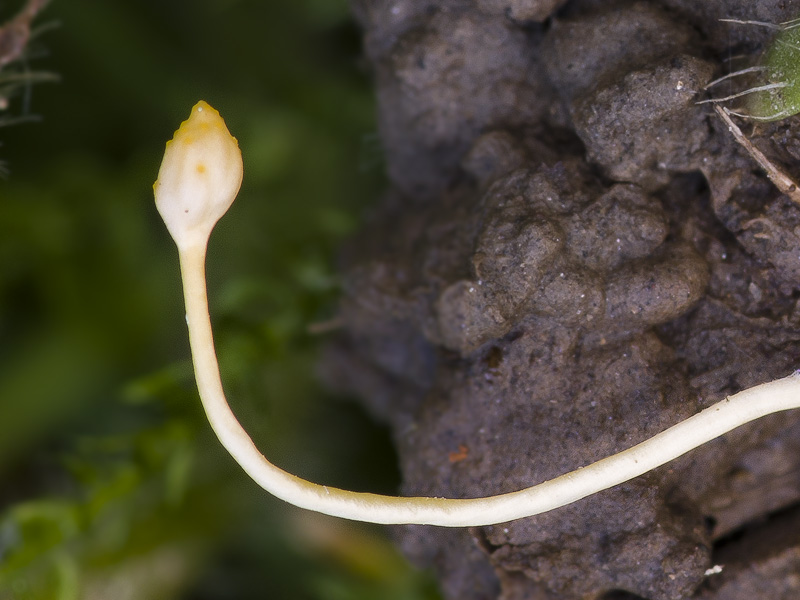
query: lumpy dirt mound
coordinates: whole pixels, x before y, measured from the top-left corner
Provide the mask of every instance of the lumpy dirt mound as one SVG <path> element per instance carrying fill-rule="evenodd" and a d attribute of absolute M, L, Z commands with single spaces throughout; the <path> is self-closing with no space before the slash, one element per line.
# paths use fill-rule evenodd
<path fill-rule="evenodd" d="M 733 392 L 790 372 L 800 364 L 800 209 L 775 190 L 702 100 L 706 83 L 730 69 L 729 56 L 756 58 L 773 33 L 767 27 L 721 23 L 721 17 L 783 23 L 800 13 L 800 3 L 788 0 L 626 2 L 543 0 L 353 0 L 377 83 L 380 125 L 392 185 L 376 215 L 345 257 L 344 336 L 328 354 L 325 368 L 331 382 L 358 392 L 375 414 L 392 424 L 400 454 L 406 494 L 469 497 L 516 491 L 632 446 Z M 502 525 L 464 530 L 406 527 L 398 533 L 404 548 L 419 564 L 435 566 L 448 599 L 787 599 L 800 597 L 800 430 L 799 415 L 786 413 L 753 423 L 639 479 L 547 514 Z M 796 120 L 750 128 L 754 141 L 775 160 L 789 167 L 800 158 Z"/>

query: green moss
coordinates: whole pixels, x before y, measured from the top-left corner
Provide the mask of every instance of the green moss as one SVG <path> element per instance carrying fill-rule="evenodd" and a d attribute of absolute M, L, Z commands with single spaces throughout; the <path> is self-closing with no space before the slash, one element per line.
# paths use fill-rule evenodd
<path fill-rule="evenodd" d="M 753 93 L 747 97 L 746 109 L 749 115 L 759 120 L 774 121 L 792 116 L 800 112 L 800 24 L 793 22 L 778 32 L 762 59 L 762 63 L 766 70 L 766 80 L 759 85 L 768 85 L 773 84 L 782 86 Z"/>

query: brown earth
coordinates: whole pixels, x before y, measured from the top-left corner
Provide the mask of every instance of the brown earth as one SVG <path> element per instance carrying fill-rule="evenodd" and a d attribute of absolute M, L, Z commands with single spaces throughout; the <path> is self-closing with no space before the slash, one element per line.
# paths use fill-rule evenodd
<path fill-rule="evenodd" d="M 332 384 L 358 393 L 374 414 L 392 425 L 400 456 L 406 494 L 472 497 L 516 490 L 553 477 L 629 447 L 732 393 L 790 372 L 800 364 L 800 209 L 773 187 L 706 104 L 705 83 L 731 69 L 731 56 L 754 62 L 773 33 L 769 28 L 719 22 L 726 17 L 780 23 L 800 13 L 796 0 L 673 0 L 626 2 L 579 0 L 353 0 L 377 86 L 380 128 L 392 185 L 364 231 L 344 254 L 346 290 L 341 309 L 346 331 L 328 353 L 324 369 Z M 789 413 L 754 422 L 648 475 L 550 513 L 497 526 L 458 530 L 414 526 L 398 530 L 401 546 L 418 564 L 435 567 L 448 600 L 794 599 L 800 597 L 800 415 Z M 742 127 L 768 156 L 791 171 L 800 156 L 797 119 Z"/>

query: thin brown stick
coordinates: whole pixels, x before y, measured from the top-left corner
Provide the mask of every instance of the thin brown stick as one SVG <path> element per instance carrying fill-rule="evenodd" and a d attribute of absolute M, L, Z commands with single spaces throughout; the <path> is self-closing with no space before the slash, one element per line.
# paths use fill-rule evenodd
<path fill-rule="evenodd" d="M 776 166 L 751 142 L 746 137 L 732 119 L 729 110 L 718 105 L 713 106 L 715 111 L 726 124 L 729 130 L 736 140 L 764 170 L 769 178 L 780 191 L 790 197 L 795 203 L 800 204 L 800 189 L 797 184 L 792 179 Z"/>
<path fill-rule="evenodd" d="M 30 37 L 32 21 L 48 2 L 48 0 L 29 0 L 22 10 L 12 19 L 0 26 L 0 67 L 7 65 L 21 57 L 26 47 Z"/>

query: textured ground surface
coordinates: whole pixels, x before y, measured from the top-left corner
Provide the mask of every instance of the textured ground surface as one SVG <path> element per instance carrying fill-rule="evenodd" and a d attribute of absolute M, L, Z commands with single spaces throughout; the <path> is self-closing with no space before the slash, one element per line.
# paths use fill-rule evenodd
<path fill-rule="evenodd" d="M 459 497 L 487 495 L 527 487 L 630 446 L 738 390 L 791 372 L 800 357 L 800 209 L 773 188 L 707 105 L 697 105 L 706 83 L 730 69 L 729 56 L 755 60 L 772 33 L 768 28 L 719 23 L 724 16 L 780 23 L 800 13 L 800 3 L 788 0 L 734 1 L 397 0 L 384 2 L 353 0 L 378 88 L 380 126 L 392 185 L 369 225 L 345 256 L 344 333 L 323 367 L 332 383 L 357 392 L 374 413 L 392 425 L 401 457 L 405 493 Z M 800 417 L 791 413 L 756 422 L 642 478 L 548 514 L 498 526 L 459 531 L 411 526 L 398 532 L 403 548 L 421 564 L 435 566 L 448 599 L 720 599 L 797 598 L 800 591 Z M 796 122 L 791 120 L 744 129 L 774 161 L 791 166 L 800 156 Z M 719 574 L 705 575 L 716 563 L 724 566 Z"/>

